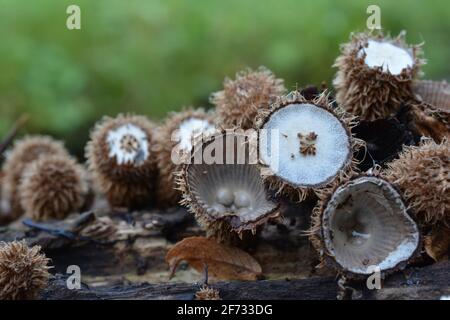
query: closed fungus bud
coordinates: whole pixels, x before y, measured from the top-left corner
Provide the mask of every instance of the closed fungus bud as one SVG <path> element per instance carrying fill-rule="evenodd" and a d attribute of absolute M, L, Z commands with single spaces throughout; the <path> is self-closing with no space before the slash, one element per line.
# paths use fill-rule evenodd
<path fill-rule="evenodd" d="M 77 164 L 75 160 L 68 156 L 50 155 L 44 155 L 29 165 L 24 172 L 22 178 L 19 189 L 21 204 L 27 216 L 37 221 L 42 221 L 54 219 L 59 220 L 66 218 L 70 213 L 77 212 L 82 208 L 89 193 L 89 187 L 84 169 L 81 165 Z"/>
<path fill-rule="evenodd" d="M 172 206 L 178 203 L 181 198 L 181 193 L 176 188 L 174 175 L 185 157 L 192 151 L 192 144 L 195 139 L 210 135 L 216 131 L 212 113 L 206 112 L 202 109 L 195 109 L 189 108 L 183 111 L 171 113 L 161 126 L 155 132 L 155 140 L 152 149 L 155 155 L 159 172 L 157 188 L 156 192 L 157 196 L 158 205 L 164 207 Z"/>
<path fill-rule="evenodd" d="M 450 85 L 445 81 L 440 81 L 442 82 L 427 80 L 417 81 L 414 84 L 414 90 L 417 100 L 410 103 L 411 107 L 409 112 L 410 118 L 410 124 L 415 132 L 423 136 L 427 136 L 433 138 L 436 142 L 440 142 L 445 138 L 450 140 Z"/>
<path fill-rule="evenodd" d="M 223 243 L 233 243 L 237 235 L 241 237 L 251 232 L 255 234 L 258 228 L 271 219 L 279 218 L 278 205 L 270 199 L 256 164 L 257 160 L 251 158 L 256 152 L 256 138 L 236 131 L 228 131 L 210 137 L 204 142 L 197 142 L 192 153 L 190 164 L 185 164 L 177 174 L 177 183 L 183 195 L 182 204 L 186 206 L 195 216 L 200 225 L 205 229 L 208 235 Z"/>
<path fill-rule="evenodd" d="M 261 166 L 261 173 L 263 177 L 277 194 L 283 194 L 296 201 L 302 201 L 311 193 L 318 193 L 337 179 L 350 174 L 356 170 L 356 162 L 352 156 L 363 145 L 363 141 L 353 137 L 350 130 L 356 123 L 354 119 L 338 108 L 333 108 L 329 102 L 327 94 L 323 93 L 312 101 L 306 99 L 298 92 L 293 92 L 277 100 L 270 111 L 262 112 L 258 121 L 259 159 Z"/>
<path fill-rule="evenodd" d="M 343 45 L 341 49 L 343 53 L 336 60 L 334 66 L 338 68 L 334 82 L 337 102 L 349 112 L 360 117 L 361 120 L 373 120 L 387 117 L 396 113 L 403 103 L 413 97 L 413 79 L 420 74 L 420 68 L 424 61 L 419 58 L 421 51 L 419 46 L 410 46 L 405 43 L 404 38 L 405 32 L 395 38 L 385 37 L 381 34 L 377 35 L 371 35 L 362 33 L 353 35 L 350 42 Z"/>
<path fill-rule="evenodd" d="M 431 140 L 423 142 L 420 146 L 405 146 L 397 159 L 388 164 L 387 170 L 383 173 L 384 177 L 398 188 L 402 193 L 409 206 L 413 209 L 417 220 L 421 226 L 431 226 L 441 223 L 446 224 L 450 227 L 450 199 L 449 195 L 450 189 L 450 140 L 445 140 L 439 144 Z"/>
<path fill-rule="evenodd" d="M 50 136 L 36 136 L 27 136 L 22 139 L 15 142 L 12 149 L 7 155 L 3 168 L 4 175 L 2 183 L 2 195 L 9 208 L 5 210 L 8 215 L 8 220 L 14 220 L 24 213 L 21 205 L 18 190 L 22 175 L 26 167 L 31 163 L 43 155 L 59 155 L 68 156 L 68 153 L 61 142 L 53 140 Z"/>
<path fill-rule="evenodd" d="M 28 247 L 25 241 L 14 241 L 9 243 L 0 242 L 0 300 L 29 300 L 38 298 L 41 291 L 47 286 L 50 275 L 48 269 L 49 260 L 44 254 L 40 253 L 40 246 Z"/>
<path fill-rule="evenodd" d="M 104 117 L 95 127 L 91 134 L 91 138 L 86 147 L 86 156 L 93 179 L 99 190 L 105 194 L 110 205 L 117 207 L 137 208 L 151 204 L 156 176 L 156 166 L 151 149 L 154 140 L 153 135 L 154 125 L 145 116 L 125 115 L 120 114 L 116 118 Z"/>
<path fill-rule="evenodd" d="M 310 238 L 314 246 L 318 250 L 324 265 L 332 267 L 351 278 L 360 278 L 378 271 L 384 275 L 403 268 L 420 252 L 420 235 L 417 225 L 408 214 L 407 208 L 400 195 L 393 186 L 384 180 L 373 176 L 359 176 L 340 185 L 322 199 L 313 211 L 312 221 L 313 225 L 310 231 Z"/>
<path fill-rule="evenodd" d="M 267 110 L 275 99 L 286 92 L 282 79 L 278 79 L 271 71 L 262 66 L 255 71 L 247 69 L 236 74 L 236 78 L 233 80 L 226 78 L 224 82 L 224 90 L 212 94 L 211 101 L 216 107 L 219 119 L 219 124 L 226 128 L 230 128 L 239 127 L 245 129 L 253 128 L 254 124 L 255 118 L 259 110 Z"/>

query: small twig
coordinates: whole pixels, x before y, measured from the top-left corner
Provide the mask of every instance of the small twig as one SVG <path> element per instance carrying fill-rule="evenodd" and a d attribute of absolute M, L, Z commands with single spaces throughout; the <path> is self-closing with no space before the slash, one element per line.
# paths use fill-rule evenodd
<path fill-rule="evenodd" d="M 204 265 L 204 277 L 205 275 L 204 281 L 204 285 L 206 285 L 207 287 L 208 283 L 208 267 L 207 263 L 202 264 Z"/>
<path fill-rule="evenodd" d="M 19 117 L 19 118 L 15 123 L 10 131 L 7 135 L 5 139 L 0 143 L 0 157 L 12 142 L 18 133 L 19 131 L 25 124 L 28 120 L 28 115 L 24 114 Z"/>

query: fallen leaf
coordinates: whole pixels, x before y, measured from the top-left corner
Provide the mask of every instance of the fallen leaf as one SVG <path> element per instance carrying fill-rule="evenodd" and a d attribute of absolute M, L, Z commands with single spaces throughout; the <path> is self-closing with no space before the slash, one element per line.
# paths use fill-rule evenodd
<path fill-rule="evenodd" d="M 437 262 L 447 260 L 449 256 L 450 246 L 450 228 L 446 226 L 442 225 L 443 226 L 434 227 L 431 232 L 431 234 L 425 237 L 424 242 L 425 252 L 426 250 L 427 254 Z"/>
<path fill-rule="evenodd" d="M 217 243 L 214 239 L 203 237 L 188 237 L 177 243 L 174 247 L 170 249 L 166 256 L 166 261 L 170 267 L 170 278 L 172 278 L 180 261 L 186 261 L 191 266 L 199 272 L 203 272 L 206 264 L 208 269 L 208 273 L 219 279 L 228 280 L 256 280 L 260 277 L 262 272 L 260 264 L 250 255 L 240 249 Z"/>

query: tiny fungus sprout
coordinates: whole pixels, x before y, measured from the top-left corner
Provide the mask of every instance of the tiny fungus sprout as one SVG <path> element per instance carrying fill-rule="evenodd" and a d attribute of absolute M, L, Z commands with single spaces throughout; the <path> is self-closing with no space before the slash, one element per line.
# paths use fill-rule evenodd
<path fill-rule="evenodd" d="M 352 35 L 351 41 L 341 46 L 342 54 L 336 60 L 334 66 L 338 68 L 334 83 L 336 91 L 336 101 L 349 112 L 360 117 L 361 120 L 373 120 L 387 117 L 396 113 L 403 103 L 413 98 L 413 79 L 420 75 L 420 68 L 424 61 L 420 59 L 421 51 L 419 46 L 408 46 L 404 40 L 404 32 L 395 38 L 385 37 L 381 34 L 377 35 L 361 34 Z"/>
<path fill-rule="evenodd" d="M 313 223 L 310 238 L 314 246 L 318 251 L 325 265 L 333 267 L 340 272 L 354 278 L 366 276 L 378 271 L 384 274 L 403 268 L 420 250 L 420 235 L 418 227 L 412 218 L 408 215 L 407 208 L 400 195 L 393 186 L 384 180 L 373 176 L 359 176 L 340 185 L 321 200 L 314 210 L 312 219 Z"/>
<path fill-rule="evenodd" d="M 278 79 L 271 71 L 261 66 L 255 71 L 247 69 L 236 74 L 236 78 L 233 80 L 226 78 L 224 82 L 224 90 L 212 94 L 211 98 L 211 102 L 215 105 L 219 120 L 219 124 L 226 128 L 232 128 L 237 127 L 245 129 L 253 128 L 256 115 L 261 110 L 267 110 L 272 102 L 279 96 L 286 92 L 282 79 Z"/>
<path fill-rule="evenodd" d="M 304 199 L 310 191 L 318 192 L 337 178 L 352 173 L 356 168 L 356 164 L 352 154 L 364 143 L 352 137 L 351 130 L 355 123 L 354 119 L 338 108 L 333 108 L 328 100 L 327 94 L 323 93 L 313 100 L 308 100 L 296 91 L 279 99 L 273 106 L 271 110 L 261 112 L 258 122 L 259 132 L 259 158 L 263 177 L 268 181 L 270 188 L 274 190 L 279 194 L 284 194 L 297 201 Z"/>
<path fill-rule="evenodd" d="M 25 241 L 14 241 L 9 243 L 0 242 L 0 300 L 29 300 L 38 298 L 41 291 L 47 286 L 50 275 L 48 270 L 50 261 L 44 254 L 40 253 L 40 246 L 28 247 Z"/>
<path fill-rule="evenodd" d="M 91 139 L 86 148 L 86 156 L 93 179 L 100 191 L 104 193 L 111 206 L 133 208 L 147 205 L 152 201 L 154 186 L 156 178 L 156 165 L 151 149 L 154 139 L 153 135 L 154 125 L 146 117 L 134 115 L 119 115 L 115 118 L 105 117 L 97 124 L 91 134 Z"/>
<path fill-rule="evenodd" d="M 181 199 L 181 195 L 180 191 L 176 189 L 175 180 L 175 174 L 186 155 L 189 159 L 189 154 L 192 150 L 193 142 L 195 139 L 210 135 L 215 132 L 215 128 L 213 116 L 212 112 L 206 112 L 202 109 L 195 109 L 189 108 L 179 112 L 175 112 L 171 113 L 160 127 L 155 132 L 155 141 L 152 150 L 155 155 L 159 172 L 157 188 L 156 192 L 159 205 L 164 207 L 175 205 Z"/>

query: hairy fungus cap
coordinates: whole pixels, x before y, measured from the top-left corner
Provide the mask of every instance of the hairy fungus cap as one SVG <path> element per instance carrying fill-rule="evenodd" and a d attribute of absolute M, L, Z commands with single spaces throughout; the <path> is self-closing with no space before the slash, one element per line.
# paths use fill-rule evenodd
<path fill-rule="evenodd" d="M 420 247 L 420 235 L 417 225 L 409 216 L 405 205 L 400 195 L 393 186 L 384 180 L 371 176 L 362 176 L 349 181 L 337 187 L 327 200 L 322 201 L 315 213 L 314 219 L 316 234 L 320 234 L 320 240 L 315 239 L 315 245 L 326 261 L 341 272 L 354 276 L 370 275 L 376 271 L 387 273 L 404 267 L 410 259 L 414 257 Z"/>
<path fill-rule="evenodd" d="M 197 109 L 189 108 L 179 112 L 175 112 L 171 113 L 155 133 L 155 141 L 152 150 L 155 155 L 159 171 L 158 184 L 156 192 L 159 206 L 170 206 L 174 205 L 181 199 L 181 195 L 180 191 L 176 189 L 174 173 L 179 169 L 179 166 L 192 150 L 194 140 L 203 136 L 208 136 L 214 133 L 216 129 L 213 118 L 213 114 L 202 109 Z"/>
<path fill-rule="evenodd" d="M 251 157 L 252 151 L 251 142 L 252 138 L 243 134 L 230 132 L 223 134 L 216 134 L 203 143 L 198 142 L 194 148 L 191 164 L 184 165 L 178 175 L 177 183 L 183 195 L 182 204 L 187 206 L 191 212 L 195 214 L 198 221 L 206 230 L 210 236 L 214 236 L 219 241 L 228 241 L 227 237 L 231 237 L 237 233 L 241 235 L 245 231 L 256 232 L 257 228 L 268 220 L 279 216 L 278 205 L 270 200 L 256 164 L 252 164 Z M 205 157 L 214 153 L 214 161 L 209 162 Z M 201 162 L 194 160 L 203 157 Z"/>
<path fill-rule="evenodd" d="M 377 35 L 371 35 L 362 33 L 353 35 L 350 42 L 343 45 L 341 49 L 342 53 L 336 60 L 334 66 L 339 68 L 333 83 L 336 89 L 336 101 L 349 112 L 358 116 L 363 120 L 373 120 L 387 117 L 397 111 L 403 102 L 413 98 L 412 80 L 420 74 L 420 66 L 425 62 L 420 59 L 421 52 L 419 46 L 410 46 L 405 43 L 404 38 L 405 33 L 401 33 L 397 38 L 386 37 L 381 34 Z"/>
<path fill-rule="evenodd" d="M 219 124 L 227 128 L 239 127 L 245 129 L 253 128 L 254 124 L 255 118 L 259 110 L 267 110 L 272 102 L 279 96 L 286 92 L 282 79 L 277 79 L 272 72 L 264 67 L 260 67 L 255 71 L 247 69 L 236 74 L 236 78 L 233 80 L 226 78 L 224 82 L 224 90 L 212 94 L 211 101 L 216 107 L 219 118 Z"/>
<path fill-rule="evenodd" d="M 68 156 L 54 155 L 43 155 L 37 160 L 30 164 L 23 173 L 21 182 L 19 188 L 21 203 L 26 215 L 38 221 L 54 219 L 63 219 L 71 213 L 79 211 L 83 206 L 90 190 L 84 168 L 80 165 L 72 158 Z"/>
<path fill-rule="evenodd" d="M 119 114 L 116 118 L 104 117 L 95 127 L 91 134 L 91 139 L 86 147 L 86 156 L 93 179 L 97 186 L 106 196 L 111 205 L 122 207 L 131 207 L 145 205 L 150 201 L 156 174 L 156 165 L 151 149 L 153 142 L 153 134 L 154 126 L 148 119 L 143 116 Z"/>
<path fill-rule="evenodd" d="M 341 110 L 332 108 L 328 101 L 327 95 L 323 94 L 313 101 L 306 100 L 300 93 L 294 92 L 279 100 L 269 112 L 260 113 L 261 118 L 258 122 L 259 128 L 259 154 L 263 176 L 278 193 L 284 193 L 298 200 L 303 200 L 309 191 L 317 190 L 332 182 L 336 178 L 351 172 L 356 169 L 353 160 L 353 152 L 358 149 L 362 142 L 352 137 L 350 127 L 354 125 L 354 120 L 344 114 Z"/>
<path fill-rule="evenodd" d="M 22 174 L 28 165 L 43 155 L 57 155 L 68 156 L 68 153 L 61 142 L 53 140 L 51 137 L 35 135 L 37 136 L 27 136 L 15 142 L 12 148 L 7 154 L 3 169 L 4 175 L 2 183 L 2 195 L 9 206 L 7 213 L 11 220 L 18 218 L 23 212 L 20 201 L 18 190 Z"/>
<path fill-rule="evenodd" d="M 45 255 L 40 253 L 40 247 L 36 246 L 29 248 L 25 242 L 14 241 L 10 243 L 0 242 L 0 300 L 27 300 L 37 298 L 41 290 L 47 286 L 50 275 L 48 271 L 49 267 L 49 259 Z"/>
<path fill-rule="evenodd" d="M 450 199 L 449 195 L 450 189 L 450 140 L 445 140 L 439 144 L 429 139 L 423 142 L 420 146 L 408 146 L 399 154 L 399 158 L 388 164 L 387 170 L 383 173 L 384 177 L 398 188 L 402 193 L 409 206 L 413 209 L 417 220 L 421 225 L 426 226 L 442 223 L 446 224 L 450 227 Z"/>

